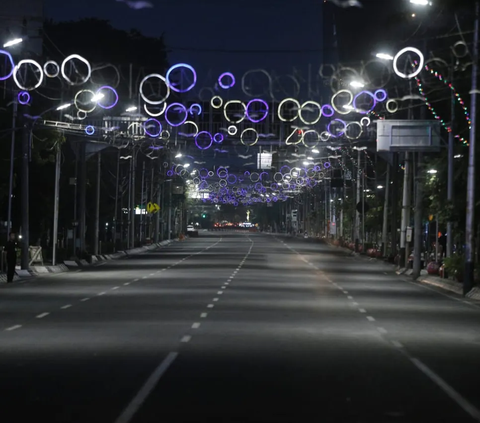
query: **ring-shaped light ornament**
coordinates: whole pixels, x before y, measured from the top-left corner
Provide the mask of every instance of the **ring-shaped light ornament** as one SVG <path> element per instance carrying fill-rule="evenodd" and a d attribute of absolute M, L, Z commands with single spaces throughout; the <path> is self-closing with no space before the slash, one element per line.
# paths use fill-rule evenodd
<path fill-rule="evenodd" d="M 304 124 L 309 125 L 315 125 L 321 119 L 322 115 L 322 106 L 318 103 L 314 101 L 310 100 L 302 104 L 299 111 L 299 118 Z M 316 107 L 317 107 L 319 112 L 317 117 L 313 120 L 312 121 L 308 121 L 303 118 L 302 113 L 304 109 L 307 105 L 312 105 Z"/>
<path fill-rule="evenodd" d="M 355 95 L 352 105 L 354 110 L 358 113 L 362 114 L 366 114 L 372 111 L 375 107 L 377 102 L 376 97 L 374 94 L 369 91 L 364 90 Z M 371 108 L 367 110 L 363 110 L 358 108 L 356 104 L 359 97 L 365 94 L 371 97 L 373 101 L 373 104 Z"/>
<path fill-rule="evenodd" d="M 86 112 L 82 110 L 78 110 L 77 113 L 77 118 L 78 120 L 82 120 L 86 119 L 87 115 L 87 112 Z"/>
<path fill-rule="evenodd" d="M 292 98 L 285 98 L 285 99 L 281 101 L 278 107 L 277 114 L 279 119 L 284 122 L 291 122 L 295 120 L 299 117 L 301 106 L 299 102 L 296 99 Z M 282 116 L 281 112 L 283 105 L 288 102 L 293 102 L 297 107 L 297 111 L 296 115 L 292 118 L 291 119 L 287 119 Z"/>
<path fill-rule="evenodd" d="M 238 128 L 236 126 L 232 125 L 230 125 L 227 129 L 228 134 L 232 136 L 236 135 L 238 131 Z"/>
<path fill-rule="evenodd" d="M 191 121 L 186 121 L 185 120 L 184 125 L 188 125 L 189 124 L 195 127 L 195 133 L 187 133 L 179 132 L 178 134 L 182 136 L 189 137 L 194 137 L 199 133 L 199 129 L 197 124 L 195 122 Z"/>
<path fill-rule="evenodd" d="M 50 60 L 45 63 L 43 67 L 43 71 L 46 77 L 51 78 L 55 78 L 59 75 L 60 71 L 60 66 L 54 61 Z M 54 73 L 48 73 L 48 68 L 49 66 L 53 66 L 56 68 L 55 69 Z"/>
<path fill-rule="evenodd" d="M 188 110 L 190 115 L 194 115 L 195 113 L 194 109 L 195 109 L 196 107 L 197 111 L 196 115 L 199 116 L 202 112 L 202 106 L 200 104 L 196 103 L 195 103 L 191 105 Z"/>
<path fill-rule="evenodd" d="M 168 98 L 170 94 L 170 89 L 169 85 L 166 80 L 166 78 L 159 74 L 151 74 L 144 77 L 139 86 L 139 92 L 143 100 L 147 103 L 153 105 L 158 105 L 166 101 Z M 166 86 L 167 92 L 165 96 L 160 100 L 150 100 L 144 95 L 143 91 L 143 87 L 146 81 L 151 78 L 157 78 L 164 82 Z"/>
<path fill-rule="evenodd" d="M 144 109 L 147 114 L 152 117 L 158 117 L 162 115 L 165 111 L 167 106 L 167 103 L 163 103 L 163 107 L 161 111 L 157 113 L 152 113 L 154 112 L 149 111 L 146 104 L 144 104 Z"/>
<path fill-rule="evenodd" d="M 218 144 L 223 142 L 224 138 L 224 135 L 220 133 L 215 133 L 213 137 L 213 141 Z"/>
<path fill-rule="evenodd" d="M 164 140 L 168 140 L 170 137 L 170 132 L 167 130 L 163 129 L 160 135 L 160 139 Z"/>
<path fill-rule="evenodd" d="M 231 100 L 227 102 L 226 102 L 224 106 L 223 111 L 224 117 L 229 123 L 238 124 L 245 120 L 247 116 L 247 107 L 244 102 L 243 102 L 239 100 Z M 227 116 L 227 107 L 232 104 L 241 104 L 244 110 L 243 114 L 244 115 L 238 119 L 240 120 L 235 120 L 235 121 L 231 119 Z M 229 134 L 232 135 L 236 135 L 234 134 Z"/>
<path fill-rule="evenodd" d="M 386 100 L 388 95 L 387 94 L 386 90 L 382 89 L 380 89 L 375 91 L 374 95 L 377 102 L 382 102 Z"/>
<path fill-rule="evenodd" d="M 322 115 L 328 118 L 332 117 L 335 113 L 335 111 L 331 105 L 327 104 L 326 104 L 322 106 Z M 328 109 L 328 114 L 327 112 Z"/>
<path fill-rule="evenodd" d="M 213 96 L 210 102 L 212 108 L 218 109 L 222 107 L 223 103 L 223 99 L 219 96 Z M 214 103 L 217 101 L 218 101 L 218 103 Z"/>
<path fill-rule="evenodd" d="M 240 136 L 240 141 L 241 141 L 243 145 L 250 147 L 253 146 L 258 142 L 259 136 L 258 132 L 253 128 L 245 128 L 242 132 Z M 244 137 L 247 132 L 248 132 L 251 131 L 255 133 L 255 139 L 253 142 L 249 143 L 247 143 L 244 141 Z"/>
<path fill-rule="evenodd" d="M 320 135 L 316 130 L 312 129 L 305 131 L 302 138 L 302 142 L 306 148 L 314 149 L 319 143 L 321 139 Z M 310 145 L 305 142 L 305 138 L 309 133 L 314 133 L 317 135 L 317 139 L 314 143 L 313 145 Z"/>
<path fill-rule="evenodd" d="M 328 124 L 327 129 L 327 130 L 331 137 L 336 138 L 340 137 L 345 133 L 347 126 L 346 122 L 340 119 L 334 119 Z M 335 122 L 341 122 L 339 123 L 343 124 L 343 130 L 341 131 L 336 134 L 332 134 L 331 129 L 330 131 L 331 125 Z"/>
<path fill-rule="evenodd" d="M 0 55 L 5 55 L 10 63 L 11 67 L 10 73 L 6 74 L 8 75 L 0 76 L 0 81 L 6 80 L 10 78 L 13 74 L 14 73 L 15 65 L 13 59 L 11 55 L 8 51 L 2 50 L 0 50 Z"/>
<path fill-rule="evenodd" d="M 232 88 L 235 84 L 236 83 L 235 78 L 233 74 L 229 72 L 225 72 L 220 75 L 218 79 L 218 85 L 223 89 L 227 89 Z M 231 81 L 230 84 L 225 84 L 223 81 L 224 78 L 228 77 L 232 80 Z"/>
<path fill-rule="evenodd" d="M 81 90 L 77 92 L 74 98 L 74 104 L 78 111 L 81 111 L 87 114 L 88 113 L 90 113 L 94 111 L 97 105 L 97 102 L 91 102 L 93 105 L 94 106 L 90 109 L 83 109 L 77 104 L 79 95 L 83 93 L 91 93 L 92 95 L 92 99 L 95 95 L 96 94 L 92 91 L 87 89 L 83 90 Z"/>
<path fill-rule="evenodd" d="M 75 86 L 81 85 L 85 83 L 90 79 L 92 71 L 90 63 L 84 58 L 82 56 L 75 54 L 73 54 L 69 56 L 62 62 L 61 68 L 61 72 L 62 76 L 70 85 Z M 73 59 L 77 59 L 84 63 L 87 66 L 88 72 L 87 76 L 85 77 L 83 81 L 79 82 L 75 82 L 71 81 L 69 77 L 66 75 L 65 70 L 66 64 Z"/>
<path fill-rule="evenodd" d="M 354 95 L 351 91 L 346 89 L 343 89 L 338 91 L 332 96 L 331 101 L 332 108 L 338 113 L 342 115 L 347 115 L 352 112 L 352 110 L 344 108 L 347 106 L 351 106 L 354 99 Z M 343 110 L 338 109 L 335 104 L 335 99 L 341 94 L 345 93 L 349 95 L 350 97 L 349 101 L 347 103 L 342 105 Z"/>
<path fill-rule="evenodd" d="M 392 114 L 397 112 L 399 108 L 398 102 L 395 100 L 391 99 L 387 101 L 386 106 L 387 111 Z M 391 104 L 395 104 L 394 108 L 391 107 Z"/>
<path fill-rule="evenodd" d="M 411 79 L 415 77 L 420 74 L 423 69 L 424 65 L 424 56 L 422 52 L 418 49 L 413 47 L 406 47 L 398 52 L 394 58 L 393 63 L 393 68 L 395 73 L 400 77 L 404 79 Z M 398 69 L 398 60 L 405 52 L 410 52 L 414 53 L 418 55 L 420 60 L 418 67 L 415 71 L 409 74 L 405 74 Z"/>
<path fill-rule="evenodd" d="M 31 97 L 29 93 L 26 91 L 22 91 L 18 93 L 17 100 L 19 104 L 23 105 L 27 105 L 30 101 Z"/>
<path fill-rule="evenodd" d="M 228 171 L 227 169 L 223 167 L 219 167 L 217 170 L 217 176 L 222 179 L 225 179 L 228 175 Z"/>
<path fill-rule="evenodd" d="M 261 99 L 251 99 L 247 104 L 245 110 L 246 117 L 253 123 L 259 123 L 266 119 L 268 115 L 269 111 L 269 107 L 267 102 Z M 266 110 L 262 117 L 259 119 L 254 119 L 249 115 L 248 110 L 251 105 L 256 102 L 260 102 L 265 106 Z"/>
<path fill-rule="evenodd" d="M 161 124 L 158 120 L 153 118 L 150 118 L 143 123 L 143 127 L 145 134 L 152 138 L 158 138 L 160 135 L 163 129 Z M 148 128 L 148 124 L 152 122 L 158 124 L 159 130 L 158 128 L 158 133 L 154 133 L 149 131 Z"/>
<path fill-rule="evenodd" d="M 95 133 L 95 129 L 92 125 L 88 125 L 85 129 L 85 133 L 90 136 L 94 134 Z"/>
<path fill-rule="evenodd" d="M 371 119 L 368 117 L 364 117 L 360 120 L 360 124 L 363 126 L 367 126 L 368 127 L 371 123 Z"/>
<path fill-rule="evenodd" d="M 165 79 L 167 84 L 170 88 L 171 90 L 176 92 L 179 93 L 184 93 L 190 91 L 196 84 L 197 80 L 197 76 L 196 72 L 192 66 L 187 64 L 182 63 L 178 63 L 180 64 L 173 65 L 167 72 Z M 179 89 L 175 87 L 174 86 L 169 80 L 171 72 L 175 70 L 176 69 L 181 68 L 183 67 L 190 70 L 193 74 L 193 82 L 188 88 L 184 89 Z"/>
<path fill-rule="evenodd" d="M 25 59 L 18 62 L 13 71 L 13 78 L 18 88 L 25 91 L 31 91 L 36 89 L 42 84 L 44 77 L 43 69 L 39 63 L 33 60 L 29 59 Z M 39 79 L 36 84 L 32 87 L 26 87 L 21 85 L 18 80 L 17 77 L 18 72 L 21 66 L 27 64 L 31 64 L 35 66 L 40 71 L 40 75 Z"/>
<path fill-rule="evenodd" d="M 207 131 L 202 131 L 198 133 L 195 138 L 195 143 L 198 149 L 199 148 L 201 150 L 206 150 L 212 146 L 213 142 L 213 138 L 211 134 Z M 209 144 L 205 147 L 200 147 L 198 143 L 198 137 L 203 134 L 208 134 L 210 140 Z M 210 175 L 210 172 L 208 172 L 207 175 L 211 177 L 214 174 Z"/>
<path fill-rule="evenodd" d="M 363 133 L 363 127 L 360 123 L 356 121 L 352 121 L 347 124 L 345 130 L 345 136 L 350 140 L 356 140 L 360 138 Z M 354 125 L 356 125 L 359 127 L 360 131 L 356 136 L 352 136 L 348 134 L 348 129 Z"/>
<path fill-rule="evenodd" d="M 186 108 L 183 104 L 179 103 L 172 103 L 166 108 L 165 113 L 165 119 L 168 124 L 173 127 L 177 127 L 180 126 L 186 122 L 188 116 L 188 112 Z M 172 106 L 178 106 L 184 110 L 181 111 L 183 111 L 185 115 L 183 119 L 178 123 L 173 124 L 168 118 L 168 112 Z"/>
<path fill-rule="evenodd" d="M 117 105 L 119 98 L 117 91 L 112 87 L 108 86 L 102 86 L 96 91 L 96 95 L 97 95 L 103 90 L 108 90 L 112 91 L 115 97 L 115 101 L 111 105 L 107 106 L 102 105 L 101 103 L 101 99 L 97 101 L 98 105 L 103 109 L 107 110 L 111 109 Z"/>

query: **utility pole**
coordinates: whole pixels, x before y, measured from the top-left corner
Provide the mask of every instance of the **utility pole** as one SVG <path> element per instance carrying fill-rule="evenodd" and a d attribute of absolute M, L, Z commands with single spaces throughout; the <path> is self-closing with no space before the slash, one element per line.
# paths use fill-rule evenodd
<path fill-rule="evenodd" d="M 172 214 L 172 184 L 173 180 L 171 178 L 170 180 L 169 187 L 169 191 L 168 210 L 168 227 L 167 225 L 168 231 L 168 240 L 171 240 L 171 234 Z"/>
<path fill-rule="evenodd" d="M 22 123 L 22 173 L 21 184 L 22 224 L 22 243 L 21 266 L 22 270 L 29 270 L 29 172 L 30 152 L 31 130 L 28 122 L 23 116 Z"/>
<path fill-rule="evenodd" d="M 142 245 L 144 236 L 144 215 L 143 208 L 145 201 L 144 202 L 145 196 L 145 160 L 143 160 L 142 173 L 141 186 L 140 207 L 140 229 L 139 233 L 140 245 Z"/>
<path fill-rule="evenodd" d="M 382 240 L 382 244 L 383 256 L 386 257 L 387 255 L 387 245 L 388 239 L 387 241 L 388 219 L 388 208 L 389 196 L 390 174 L 390 165 L 391 164 L 387 163 L 387 169 L 385 189 L 385 194 L 383 212 Z"/>
<path fill-rule="evenodd" d="M 58 230 L 59 208 L 59 198 L 60 184 L 61 162 L 61 147 L 59 143 L 57 143 L 56 148 L 55 184 L 54 205 L 53 230 L 53 242 L 52 261 L 52 265 L 55 266 L 56 264 L 56 256 L 58 241 Z"/>
<path fill-rule="evenodd" d="M 405 156 L 404 183 L 403 186 L 402 214 L 401 230 L 400 243 L 400 268 L 403 264 L 406 268 L 408 264 L 408 254 L 406 244 L 406 234 L 410 219 L 410 203 L 411 199 L 410 166 L 410 154 L 406 151 Z"/>
<path fill-rule="evenodd" d="M 9 192 L 8 206 L 7 229 L 7 240 L 9 240 L 11 229 L 12 231 L 12 212 L 13 190 L 14 167 L 15 157 L 15 151 L 16 129 L 16 123 L 18 108 L 18 104 L 17 93 L 18 92 L 14 91 L 13 96 L 13 105 L 12 128 L 11 141 L 10 164 Z"/>
<path fill-rule="evenodd" d="M 86 143 L 80 141 L 79 146 L 79 158 L 80 172 L 78 183 L 79 181 L 79 189 L 78 187 L 79 195 L 79 232 L 78 236 L 80 241 L 79 243 L 80 253 L 82 257 L 86 250 L 85 238 L 86 234 Z"/>
<path fill-rule="evenodd" d="M 414 279 L 418 278 L 420 276 L 421 268 L 422 240 L 423 236 L 422 229 L 423 201 L 423 153 L 419 152 L 418 155 L 417 165 L 416 190 L 415 206 L 414 225 L 414 250 L 413 273 L 412 275 Z"/>
<path fill-rule="evenodd" d="M 119 188 L 119 183 L 120 161 L 120 149 L 118 149 L 117 163 L 116 176 L 116 182 L 115 201 L 114 212 L 113 225 L 113 229 L 112 233 L 114 242 L 114 247 L 116 253 L 117 250 L 117 234 L 118 214 L 118 210 Z"/>
<path fill-rule="evenodd" d="M 100 205 L 101 171 L 101 152 L 98 152 L 97 159 L 97 172 L 96 195 L 96 202 L 95 217 L 94 240 L 94 255 L 99 255 L 99 241 L 100 219 Z"/>
<path fill-rule="evenodd" d="M 362 176 L 362 253 L 366 254 L 365 253 L 365 169 L 363 169 Z"/>
<path fill-rule="evenodd" d="M 131 188 L 132 192 L 131 197 L 131 244 L 132 248 L 135 248 L 135 197 L 135 184 L 136 178 L 135 180 L 136 166 L 136 154 L 135 147 L 133 148 L 132 157 L 132 181 Z"/>
<path fill-rule="evenodd" d="M 150 161 L 151 165 L 150 190 L 149 199 L 149 201 L 153 201 L 154 195 L 154 164 L 153 160 Z M 148 233 L 148 237 L 152 242 L 153 240 L 153 216 L 154 215 L 150 214 L 149 219 Z"/>
<path fill-rule="evenodd" d="M 130 249 L 130 243 L 131 223 L 132 225 L 131 218 L 131 210 L 132 199 L 131 201 L 132 193 L 132 169 L 133 155 L 129 164 L 129 173 L 128 192 L 127 213 L 127 249 Z"/>
<path fill-rule="evenodd" d="M 479 49 L 479 24 L 480 2 L 477 0 L 475 4 L 475 22 L 473 52 L 472 79 L 471 98 L 471 126 L 470 131 L 468 168 L 467 191 L 466 223 L 465 238 L 465 267 L 463 287 L 463 294 L 466 295 L 473 288 L 474 278 L 474 248 L 473 244 L 474 238 L 474 221 L 475 199 L 475 149 L 476 127 L 477 80 Z"/>
<path fill-rule="evenodd" d="M 161 207 L 160 211 L 157 212 L 155 216 L 155 243 L 159 243 L 160 241 L 160 220 L 161 212 L 163 215 L 163 210 Z M 161 170 L 160 157 L 158 160 L 158 165 L 157 186 L 157 204 L 162 207 L 161 200 Z"/>
<path fill-rule="evenodd" d="M 451 90 L 451 117 L 450 130 L 448 140 L 448 169 L 447 192 L 447 199 L 449 204 L 453 204 L 453 189 L 454 185 L 453 181 L 454 175 L 454 131 L 455 123 L 455 95 L 453 90 Z M 453 238 L 452 221 L 447 221 L 447 238 L 446 253 L 447 257 L 451 257 L 453 253 Z M 455 55 L 452 55 L 452 63 L 450 71 L 450 83 L 453 83 L 455 59 Z M 438 221 L 438 215 L 437 217 L 437 223 Z"/>
<path fill-rule="evenodd" d="M 357 168 L 356 183 L 357 181 L 356 190 L 356 199 L 355 206 L 360 202 L 360 194 L 361 184 L 360 177 L 361 179 L 360 170 L 361 155 L 360 150 L 357 150 Z M 358 247 L 360 239 L 360 212 L 356 209 L 355 226 L 355 251 L 358 252 Z"/>
<path fill-rule="evenodd" d="M 397 254 L 397 242 L 398 238 L 397 229 L 397 209 L 398 187 L 398 153 L 393 153 L 392 158 L 392 163 L 391 174 L 392 184 L 391 207 L 391 254 L 394 258 Z"/>

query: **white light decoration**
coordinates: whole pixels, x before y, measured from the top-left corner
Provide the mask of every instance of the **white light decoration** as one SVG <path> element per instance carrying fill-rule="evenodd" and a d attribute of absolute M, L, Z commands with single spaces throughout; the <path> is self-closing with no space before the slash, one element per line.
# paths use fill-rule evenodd
<path fill-rule="evenodd" d="M 45 76 L 49 78 L 54 78 L 58 76 L 60 72 L 60 68 L 58 64 L 54 61 L 50 60 L 51 61 L 48 61 L 44 64 L 43 69 Z M 54 73 L 48 73 L 48 71 L 47 71 L 49 66 L 53 66 L 55 69 Z"/>
<path fill-rule="evenodd" d="M 232 125 L 230 125 L 227 129 L 228 134 L 233 136 L 237 134 L 238 130 L 238 128 L 236 126 Z"/>
<path fill-rule="evenodd" d="M 393 63 L 393 68 L 396 74 L 400 77 L 406 79 L 411 79 L 415 77 L 420 74 L 423 69 L 424 65 L 424 56 L 422 52 L 416 48 L 412 47 L 406 47 L 398 52 L 394 58 Z M 410 74 L 406 74 L 400 71 L 397 64 L 400 57 L 407 52 L 411 52 L 417 54 L 419 57 L 420 61 L 416 70 Z"/>
<path fill-rule="evenodd" d="M 156 117 L 160 116 L 165 112 L 167 105 L 167 104 L 165 101 L 163 104 L 163 107 L 161 111 L 157 113 L 152 113 L 154 112 L 149 111 L 146 104 L 144 104 L 144 109 L 147 114 L 152 117 Z"/>
<path fill-rule="evenodd" d="M 345 130 L 345 136 L 350 140 L 356 140 L 360 138 L 363 133 L 363 127 L 360 123 L 356 121 L 352 121 L 347 124 Z M 356 126 L 360 129 L 359 130 L 358 134 L 354 135 L 353 136 L 349 134 L 349 128 L 353 127 L 351 126 Z"/>
<path fill-rule="evenodd" d="M 360 121 L 361 125 L 365 126 L 369 126 L 371 123 L 371 121 L 369 117 L 363 117 Z"/>
<path fill-rule="evenodd" d="M 13 78 L 15 82 L 19 89 L 26 91 L 30 91 L 34 90 L 40 86 L 42 84 L 44 77 L 43 69 L 39 63 L 33 60 L 29 59 L 24 59 L 19 62 L 15 67 L 13 71 Z M 17 74 L 21 66 L 26 64 L 30 64 L 35 66 L 40 72 L 39 80 L 37 81 L 36 85 L 32 87 L 28 87 L 22 86 L 19 82 L 17 78 Z"/>
<path fill-rule="evenodd" d="M 294 145 L 298 144 L 303 141 L 305 132 L 301 129 L 294 127 L 292 130 L 292 131 L 288 137 L 286 138 L 285 143 L 287 145 Z M 292 142 L 291 139 L 296 136 L 297 136 L 300 135 L 302 136 L 296 141 Z"/>
<path fill-rule="evenodd" d="M 394 57 L 389 54 L 385 53 L 378 53 L 377 52 L 376 57 L 383 60 L 393 61 L 394 59 Z"/>
<path fill-rule="evenodd" d="M 395 113 L 398 111 L 399 107 L 398 102 L 395 100 L 392 99 L 388 100 L 386 104 L 386 108 L 389 113 Z M 394 104 L 394 106 L 392 109 L 391 105 Z"/>
<path fill-rule="evenodd" d="M 299 117 L 302 122 L 307 125 L 313 125 L 315 124 L 321 119 L 322 115 L 322 107 L 319 103 L 309 100 L 311 101 L 307 101 L 301 105 L 299 112 Z M 303 110 L 309 105 L 311 105 L 317 108 L 318 108 L 318 116 L 314 119 L 312 121 L 308 121 L 303 118 L 302 114 Z"/>
<path fill-rule="evenodd" d="M 78 101 L 78 97 L 83 93 L 88 93 L 92 95 L 92 100 L 95 96 L 95 94 L 93 91 L 85 89 L 86 90 L 81 90 L 77 92 L 74 98 L 74 104 L 78 111 L 84 112 L 85 114 L 90 113 L 94 111 L 97 105 L 96 101 L 92 101 L 90 102 L 94 105 L 89 109 L 83 109 L 79 106 Z"/>
<path fill-rule="evenodd" d="M 237 124 L 242 122 L 246 117 L 246 107 L 245 103 L 239 100 L 231 100 L 227 102 L 226 102 L 224 106 L 223 113 L 226 120 L 230 123 Z M 227 115 L 227 107 L 232 104 L 240 104 L 243 108 L 243 116 L 238 120 L 234 120 L 230 119 Z"/>
<path fill-rule="evenodd" d="M 250 147 L 251 146 L 253 146 L 258 142 L 259 136 L 258 132 L 253 128 L 247 128 L 243 130 L 240 136 L 240 140 L 242 143 L 243 144 Z M 254 132 L 255 136 L 255 140 L 252 142 L 248 142 L 248 143 L 244 141 L 244 135 L 248 132 Z"/>
<path fill-rule="evenodd" d="M 320 134 L 315 130 L 311 129 L 304 132 L 302 138 L 302 142 L 305 146 L 307 148 L 313 149 L 317 146 L 320 141 Z M 313 133 L 316 135 L 316 140 L 310 144 L 305 141 L 308 134 L 310 134 Z M 313 160 L 313 158 L 306 158 L 309 160 Z"/>
<path fill-rule="evenodd" d="M 7 48 L 18 44 L 23 42 L 23 39 L 21 38 L 18 38 L 11 40 L 7 42 L 3 45 L 3 48 Z"/>
<path fill-rule="evenodd" d="M 189 133 L 179 132 L 179 135 L 182 135 L 186 137 L 194 137 L 199 133 L 199 129 L 197 124 L 195 122 L 191 121 L 185 121 L 182 125 L 182 127 L 189 124 L 195 127 L 195 132 L 193 133 Z"/>
<path fill-rule="evenodd" d="M 277 114 L 279 119 L 284 122 L 291 122 L 297 119 L 299 116 L 300 111 L 301 107 L 300 103 L 295 99 L 293 98 L 285 98 L 285 99 L 281 101 L 278 107 Z M 297 109 L 297 113 L 293 118 L 289 119 L 284 118 L 281 114 L 282 106 L 288 102 L 293 102 L 295 105 Z"/>
<path fill-rule="evenodd" d="M 354 99 L 354 95 L 351 91 L 346 89 L 343 89 L 338 91 L 332 96 L 331 101 L 331 105 L 334 110 L 338 113 L 344 115 L 350 114 L 352 110 L 344 107 L 347 106 L 351 106 Z M 338 107 L 335 105 L 335 101 L 338 96 L 344 93 L 349 94 L 350 98 L 346 104 L 342 105 L 342 108 Z"/>
<path fill-rule="evenodd" d="M 211 99 L 210 103 L 213 108 L 218 109 L 222 107 L 223 103 L 223 99 L 219 96 L 215 96 Z"/>
<path fill-rule="evenodd" d="M 157 105 L 161 104 L 166 101 L 170 94 L 170 88 L 168 84 L 167 83 L 166 78 L 159 74 L 155 74 L 146 75 L 148 76 L 144 77 L 139 86 L 139 92 L 143 100 L 147 103 L 153 105 Z M 162 99 L 158 100 L 150 100 L 144 95 L 143 91 L 143 87 L 146 81 L 151 78 L 155 78 L 159 79 L 165 84 L 166 88 L 166 94 Z"/>
<path fill-rule="evenodd" d="M 61 73 L 63 77 L 69 84 L 73 86 L 77 85 L 81 85 L 85 83 L 90 79 L 92 70 L 91 67 L 90 63 L 84 58 L 79 55 L 75 54 L 73 54 L 69 56 L 62 62 L 61 69 Z M 69 61 L 73 59 L 77 59 L 82 62 L 87 66 L 88 71 L 87 75 L 82 82 L 75 82 L 71 81 L 69 77 L 68 78 L 65 72 L 65 68 L 68 61 Z"/>

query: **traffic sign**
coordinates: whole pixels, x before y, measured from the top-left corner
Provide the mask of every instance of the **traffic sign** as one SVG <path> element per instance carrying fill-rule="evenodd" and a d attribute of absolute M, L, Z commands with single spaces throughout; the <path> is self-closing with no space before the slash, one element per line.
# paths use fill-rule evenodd
<path fill-rule="evenodd" d="M 153 214 L 159 211 L 160 209 L 159 205 L 155 203 L 149 202 L 147 205 L 147 209 L 148 213 Z"/>

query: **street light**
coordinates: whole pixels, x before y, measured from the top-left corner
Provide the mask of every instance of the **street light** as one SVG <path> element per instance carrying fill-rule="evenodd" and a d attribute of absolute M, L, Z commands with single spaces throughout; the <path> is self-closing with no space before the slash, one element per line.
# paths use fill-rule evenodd
<path fill-rule="evenodd" d="M 384 187 L 385 186 L 379 185 L 378 184 L 377 189 L 383 189 Z"/>
<path fill-rule="evenodd" d="M 184 165 L 184 168 L 188 168 L 190 165 L 191 164 L 187 163 Z"/>
<path fill-rule="evenodd" d="M 183 156 L 181 155 L 183 154 L 179 153 L 175 156 L 175 158 L 179 158 Z"/>
<path fill-rule="evenodd" d="M 98 93 L 93 96 L 91 101 L 93 102 L 97 102 L 101 100 L 103 97 L 104 99 L 104 94 L 100 93 Z"/>
<path fill-rule="evenodd" d="M 385 60 L 393 61 L 394 59 L 394 57 L 389 54 L 385 53 L 378 53 L 377 52 L 376 57 L 380 59 Z"/>
<path fill-rule="evenodd" d="M 350 86 L 354 87 L 355 88 L 363 88 L 365 87 L 364 83 L 360 82 L 362 81 L 357 81 L 355 80 L 350 82 Z"/>
<path fill-rule="evenodd" d="M 319 154 L 319 150 L 317 149 L 312 149 L 312 153 Z"/>
<path fill-rule="evenodd" d="M 411 5 L 412 4 L 425 6 L 430 5 L 432 5 L 432 3 L 427 0 L 410 0 Z"/>
<path fill-rule="evenodd" d="M 130 106 L 132 107 L 128 107 L 126 110 L 126 112 L 132 112 L 138 109 L 137 108 L 136 106 Z"/>
<path fill-rule="evenodd" d="M 431 169 L 427 171 L 427 173 L 432 174 L 436 174 L 437 172 L 437 170 L 433 169 Z"/>
<path fill-rule="evenodd" d="M 7 48 L 18 44 L 21 43 L 22 43 L 23 39 L 21 38 L 17 38 L 12 40 L 11 40 L 7 42 L 3 45 L 3 48 Z"/>
<path fill-rule="evenodd" d="M 67 104 L 65 104 L 58 107 L 55 109 L 58 111 L 65 109 L 71 106 L 73 104 L 69 103 Z"/>

